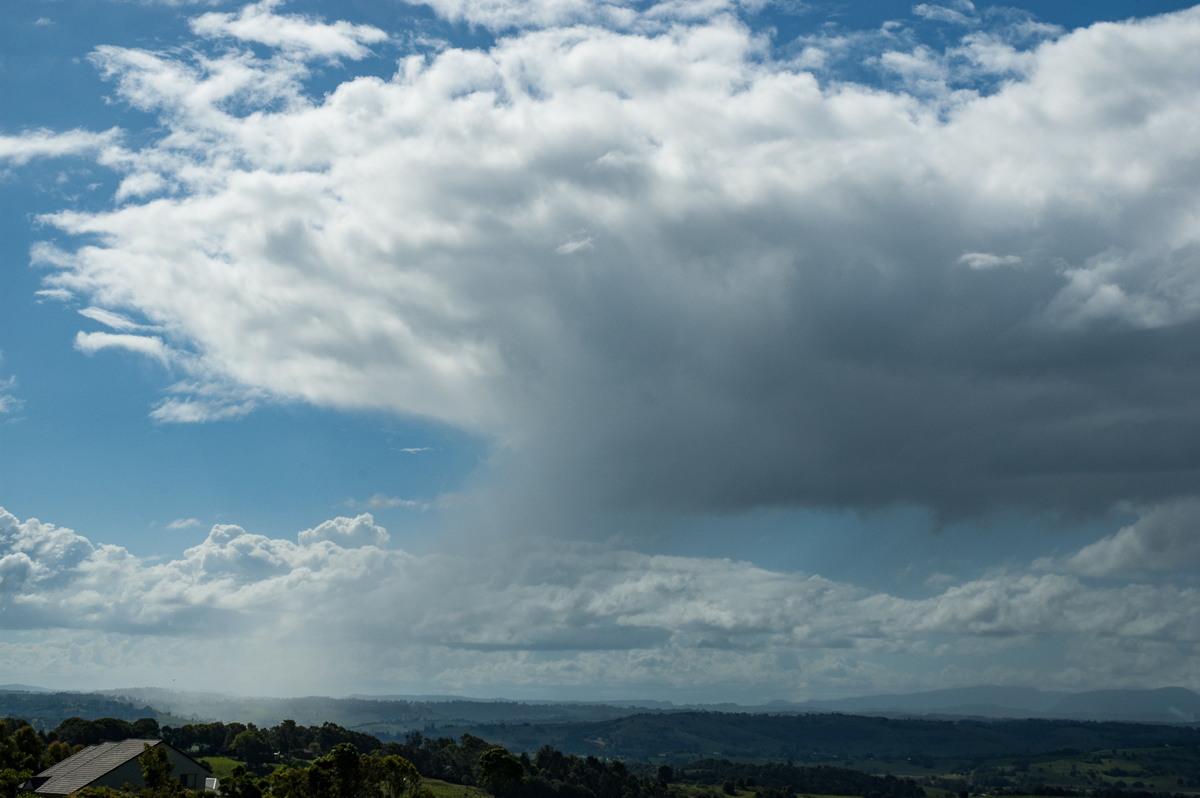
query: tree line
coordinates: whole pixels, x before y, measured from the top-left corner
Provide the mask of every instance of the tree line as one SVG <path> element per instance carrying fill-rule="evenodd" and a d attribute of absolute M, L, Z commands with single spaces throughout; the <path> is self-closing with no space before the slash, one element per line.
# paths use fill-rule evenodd
<path fill-rule="evenodd" d="M 497 798 L 685 798 L 695 793 L 682 788 L 683 784 L 720 785 L 726 794 L 752 792 L 759 798 L 792 798 L 798 793 L 893 798 L 921 798 L 921 788 L 909 779 L 881 778 L 845 769 L 825 766 L 812 768 L 773 764 L 755 765 L 708 759 L 682 768 L 642 766 L 629 767 L 622 761 L 567 754 L 545 745 L 533 755 L 517 754 L 467 733 L 457 739 L 410 733 L 401 741 L 383 742 L 373 736 L 328 723 L 304 727 L 289 719 L 267 729 L 240 723 L 205 723 L 161 727 L 151 718 L 137 720 L 69 718 L 45 734 L 17 719 L 0 723 L 0 798 L 16 798 L 19 786 L 36 773 L 90 744 L 131 738 L 160 739 L 194 757 L 227 756 L 246 763 L 219 781 L 219 798 L 433 798 L 422 778 L 482 788 Z M 148 747 L 140 759 L 145 786 L 126 790 L 91 788 L 80 792 L 79 798 L 201 798 L 172 778 L 164 748 Z"/>

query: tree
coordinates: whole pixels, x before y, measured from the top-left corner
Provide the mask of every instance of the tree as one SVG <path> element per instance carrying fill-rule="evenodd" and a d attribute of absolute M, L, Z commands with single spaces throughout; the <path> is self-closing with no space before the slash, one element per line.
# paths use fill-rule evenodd
<path fill-rule="evenodd" d="M 30 725 L 23 725 L 14 732 L 11 739 L 15 748 L 16 758 L 15 764 L 18 769 L 31 771 L 35 773 L 41 769 L 41 763 L 44 750 L 44 744 L 37 732 Z"/>
<path fill-rule="evenodd" d="M 144 717 L 133 722 L 131 729 L 135 737 L 156 739 L 160 737 L 160 728 L 156 719 L 149 717 Z"/>
<path fill-rule="evenodd" d="M 9 735 L 7 723 L 0 722 L 0 795 L 4 798 L 15 798 L 19 786 L 33 774 L 37 765 L 37 760 L 30 766 L 28 753 L 22 750 L 17 735 Z M 24 726 L 18 729 L 18 734 L 29 726 Z"/>
<path fill-rule="evenodd" d="M 247 771 L 245 767 L 239 764 L 234 767 L 230 776 L 220 780 L 219 787 L 219 794 L 224 798 L 262 798 L 262 786 L 258 778 Z"/>
<path fill-rule="evenodd" d="M 278 725 L 270 730 L 270 738 L 276 750 L 282 752 L 286 755 L 290 755 L 292 751 L 303 747 L 307 741 L 303 732 L 294 719 L 285 719 Z"/>
<path fill-rule="evenodd" d="M 364 774 L 361 755 L 352 743 L 339 743 L 333 747 L 329 754 L 314 761 L 313 769 L 323 771 L 328 775 L 333 798 L 359 798 L 363 790 Z"/>
<path fill-rule="evenodd" d="M 172 766 L 165 745 L 152 745 L 148 743 L 144 745 L 143 753 L 138 757 L 143 779 L 146 785 L 145 792 L 154 798 L 166 798 L 177 795 L 182 792 L 182 787 L 172 776 Z"/>
<path fill-rule="evenodd" d="M 416 795 L 421 786 L 421 775 L 410 761 L 400 756 L 390 755 L 382 758 L 368 757 L 364 761 L 370 761 L 371 778 L 378 786 L 378 792 L 381 798 L 405 798 Z"/>
<path fill-rule="evenodd" d="M 269 793 L 276 798 L 308 798 L 308 781 L 307 774 L 310 768 L 289 768 L 285 767 L 274 771 L 267 778 L 267 784 L 269 788 Z"/>
<path fill-rule="evenodd" d="M 76 752 L 69 744 L 56 740 L 49 743 L 43 754 L 41 765 L 41 769 L 46 769 L 71 756 Z"/>
<path fill-rule="evenodd" d="M 500 796 L 504 795 L 520 784 L 523 778 L 523 770 L 519 760 L 503 747 L 499 746 L 493 746 L 479 755 L 479 780 L 486 785 L 493 795 Z"/>
<path fill-rule="evenodd" d="M 268 742 L 263 733 L 257 730 L 248 729 L 239 733 L 232 741 L 231 750 L 237 758 L 254 763 L 265 762 L 271 758 L 271 749 Z"/>

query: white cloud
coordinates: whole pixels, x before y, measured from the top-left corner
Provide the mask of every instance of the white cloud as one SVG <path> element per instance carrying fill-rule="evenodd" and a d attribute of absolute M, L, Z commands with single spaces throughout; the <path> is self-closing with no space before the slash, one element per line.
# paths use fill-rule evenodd
<path fill-rule="evenodd" d="M 383 493 L 375 493 L 369 499 L 360 502 L 353 499 L 347 500 L 346 505 L 352 508 L 362 507 L 369 510 L 388 509 L 399 507 L 418 509 L 427 509 L 429 505 L 415 500 L 389 496 Z"/>
<path fill-rule="evenodd" d="M 201 526 L 201 522 L 197 519 L 193 518 L 180 518 L 168 523 L 166 527 L 169 530 L 180 530 L 193 528 Z"/>
<path fill-rule="evenodd" d="M 23 164 L 33 159 L 92 154 L 113 147 L 119 138 L 119 132 L 116 128 L 103 132 L 95 132 L 76 130 L 60 133 L 42 129 L 26 132 L 16 136 L 0 135 L 0 161 L 9 161 L 15 164 Z"/>
<path fill-rule="evenodd" d="M 251 400 L 238 401 L 223 399 L 214 401 L 201 398 L 180 398 L 172 397 L 162 401 L 154 407 L 149 416 L 155 421 L 162 423 L 204 423 L 241 418 L 256 409 L 256 403 Z"/>
<path fill-rule="evenodd" d="M 163 337 L 80 335 L 81 350 L 120 346 L 173 362 L 206 390 L 177 392 L 153 410 L 159 421 L 230 418 L 271 400 L 419 415 L 479 434 L 493 444 L 494 492 L 547 517 L 503 519 L 510 528 L 556 516 L 568 528 L 586 527 L 605 505 L 732 511 L 765 505 L 852 506 L 925 505 L 948 517 L 1009 506 L 1100 511 L 1129 496 L 1164 499 L 1192 486 L 1157 476 L 1200 452 L 1187 343 L 1200 314 L 1194 149 L 1183 135 L 1200 111 L 1200 12 L 1193 10 L 1134 23 L 1098 25 L 1050 40 L 1015 23 L 969 40 L 940 53 L 888 30 L 854 42 L 812 41 L 833 63 L 868 46 L 906 82 L 904 91 L 823 78 L 773 58 L 768 43 L 731 16 L 614 31 L 586 25 L 511 33 L 486 50 L 453 49 L 406 59 L 393 79 L 352 78 L 320 98 L 302 93 L 303 64 L 234 50 L 193 56 L 104 47 L 93 58 L 125 102 L 160 115 L 165 136 L 107 162 L 129 174 L 161 174 L 171 191 L 101 212 L 59 212 L 45 221 L 99 243 L 69 251 L 43 246 L 34 254 L 49 270 L 45 288 L 163 324 Z M 511 25 L 598 19 L 621 8 L 568 2 L 522 5 L 525 22 L 502 22 L 514 5 L 446 1 L 438 12 Z M 289 16 L 290 24 L 325 37 L 325 23 Z M 218 16 L 202 24 L 229 33 L 241 16 Z M 973 84 L 999 72 L 1005 79 L 987 90 Z"/>
<path fill-rule="evenodd" d="M 161 175 L 153 172 L 140 172 L 130 175 L 123 179 L 116 193 L 116 199 L 119 201 L 133 197 L 145 196 L 159 192 L 167 188 L 167 183 Z"/>
<path fill-rule="evenodd" d="M 43 289 L 34 293 L 43 300 L 52 300 L 62 302 L 66 302 L 71 300 L 75 297 L 71 292 L 64 289 Z"/>
<path fill-rule="evenodd" d="M 557 247 L 555 251 L 561 254 L 568 255 L 573 253 L 593 249 L 594 243 L 590 236 L 582 235 L 572 238 Z"/>
<path fill-rule="evenodd" d="M 545 27 L 583 23 L 608 24 L 622 26 L 631 24 L 637 17 L 627 0 L 608 2 L 601 0 L 532 0 L 520 3 L 512 3 L 505 0 L 425 0 L 424 4 L 429 6 L 440 16 L 453 21 L 460 21 L 496 30 L 532 27 Z"/>
<path fill-rule="evenodd" d="M 1180 652 L 1200 653 L 1200 591 L 1142 584 L 1097 589 L 1063 574 L 1001 573 L 951 587 L 928 599 L 906 599 L 811 575 L 780 572 L 730 560 L 659 556 L 575 543 L 511 548 L 484 546 L 452 555 L 416 557 L 388 546 L 388 534 L 368 515 L 333 519 L 298 534 L 295 541 L 273 539 L 230 525 L 214 525 L 206 540 L 167 563 L 142 560 L 119 547 L 98 545 L 69 530 L 0 511 L 0 614 L 7 629 L 44 628 L 43 636 L 95 647 L 86 657 L 121 668 L 121 651 L 152 652 L 150 661 L 177 660 L 213 635 L 221 635 L 223 653 L 253 653 L 241 675 L 312 690 L 303 679 L 337 674 L 342 685 L 364 685 L 405 672 L 408 679 L 439 688 L 463 687 L 495 693 L 507 686 L 537 684 L 550 688 L 607 683 L 621 689 L 638 685 L 683 692 L 737 685 L 758 697 L 811 695 L 906 681 L 915 689 L 942 677 L 931 674 L 953 664 L 964 684 L 986 672 L 999 680 L 1019 675 L 1002 664 L 1009 651 L 1022 678 L 1061 679 L 1058 659 L 1048 666 L 1039 657 L 1039 640 L 1049 636 L 1078 654 L 1073 677 L 1092 686 L 1127 682 L 1145 675 L 1134 666 L 1156 657 L 1160 674 L 1178 673 Z M 1123 668 L 1086 654 L 1102 644 L 1127 652 Z M 180 672 L 202 679 L 206 657 Z M 1167 640 L 1174 647 L 1175 660 L 1155 651 Z"/>
<path fill-rule="evenodd" d="M 19 412 L 24 407 L 24 400 L 16 396 L 13 392 L 18 382 L 14 376 L 0 376 L 0 416 L 9 415 Z M 3 362 L 3 353 L 0 351 L 0 362 Z"/>
<path fill-rule="evenodd" d="M 1020 255 L 998 255 L 990 253 L 971 252 L 961 255 L 957 262 L 975 270 L 983 270 L 1006 266 L 1015 266 L 1021 263 Z"/>
<path fill-rule="evenodd" d="M 348 58 L 354 60 L 362 59 L 371 53 L 367 45 L 385 42 L 389 38 L 386 32 L 369 25 L 358 25 L 342 22 L 327 24 L 300 15 L 281 15 L 273 12 L 284 0 L 260 0 L 260 2 L 244 7 L 237 13 L 210 12 L 193 19 L 191 23 L 192 30 L 199 35 L 207 37 L 231 37 L 239 40 L 260 43 L 309 58 Z"/>
<path fill-rule="evenodd" d="M 1088 576 L 1116 576 L 1156 570 L 1188 569 L 1200 560 L 1200 499 L 1189 497 L 1142 510 L 1137 521 L 1067 557 L 1042 559 L 1035 564 L 1042 569 L 1060 569 Z"/>
<path fill-rule="evenodd" d="M 79 314 L 84 316 L 121 332 L 129 332 L 150 330 L 157 329 L 152 326 L 138 324 L 126 316 L 103 308 L 89 307 L 79 310 Z"/>
<path fill-rule="evenodd" d="M 946 22 L 959 25 L 969 26 L 977 23 L 977 18 L 973 16 L 974 6 L 970 3 L 960 3 L 958 9 L 951 8 L 936 4 L 922 3 L 914 6 L 912 10 L 918 16 L 935 21 Z"/>
<path fill-rule="evenodd" d="M 160 337 L 128 334 L 117 334 L 101 332 L 78 332 L 75 339 L 75 347 L 84 354 L 91 355 L 105 349 L 122 349 L 151 357 L 166 366 L 172 358 L 171 351 Z"/>
<path fill-rule="evenodd" d="M 714 16 L 742 11 L 752 15 L 761 12 L 765 5 L 774 5 L 789 14 L 803 14 L 813 10 L 809 4 L 776 0 L 662 0 L 652 3 L 638 3 L 631 0 L 526 0 L 522 2 L 509 2 L 505 0 L 421 0 L 440 16 L 449 20 L 487 28 L 497 32 L 510 32 L 515 29 L 566 27 L 577 25 L 594 25 L 620 29 L 652 29 L 662 25 L 709 19 Z"/>
<path fill-rule="evenodd" d="M 302 545 L 312 545 L 319 541 L 329 541 L 344 547 L 379 546 L 387 545 L 388 533 L 381 527 L 375 525 L 372 516 L 365 514 L 354 518 L 339 518 L 325 522 L 318 526 L 299 533 L 299 540 Z"/>

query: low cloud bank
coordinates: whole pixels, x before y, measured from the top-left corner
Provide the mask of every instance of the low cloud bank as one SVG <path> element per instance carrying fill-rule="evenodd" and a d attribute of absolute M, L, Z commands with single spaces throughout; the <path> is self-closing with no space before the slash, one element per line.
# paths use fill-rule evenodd
<path fill-rule="evenodd" d="M 388 545 L 387 533 L 368 515 L 332 519 L 287 541 L 220 524 L 176 561 L 143 560 L 118 547 L 96 544 L 70 530 L 0 510 L 0 618 L 6 630 L 38 630 L 36 646 L 51 641 L 71 652 L 63 663 L 48 654 L 47 674 L 69 675 L 83 657 L 98 675 L 166 663 L 193 681 L 209 678 L 222 657 L 235 657 L 239 678 L 268 691 L 315 689 L 325 678 L 367 689 L 389 683 L 497 695 L 508 689 L 596 691 L 598 684 L 679 696 L 698 690 L 724 690 L 737 697 L 809 697 L 850 691 L 956 683 L 1036 681 L 1063 687 L 1136 684 L 1152 672 L 1157 683 L 1195 683 L 1200 642 L 1200 590 L 1166 584 L 1094 584 L 1071 574 L 1024 569 L 951 585 L 924 598 L 904 598 L 804 573 L 785 573 L 724 559 L 660 556 L 578 543 L 473 554 L 415 557 Z M 9 638 L 0 648 L 21 663 L 29 646 Z M 1055 639 L 1052 655 L 1042 644 Z"/>

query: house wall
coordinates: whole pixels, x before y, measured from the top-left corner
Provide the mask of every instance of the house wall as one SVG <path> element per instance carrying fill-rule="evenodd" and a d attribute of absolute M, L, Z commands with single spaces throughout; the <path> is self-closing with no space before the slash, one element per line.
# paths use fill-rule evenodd
<path fill-rule="evenodd" d="M 205 786 L 205 779 L 212 774 L 196 762 L 168 746 L 167 751 L 169 759 L 172 765 L 172 775 L 181 782 L 184 787 L 190 789 L 203 790 Z"/>
<path fill-rule="evenodd" d="M 142 778 L 140 764 L 136 758 L 105 774 L 91 782 L 88 786 L 99 786 L 110 787 L 119 789 L 126 783 L 135 786 L 145 786 L 145 783 Z"/>

